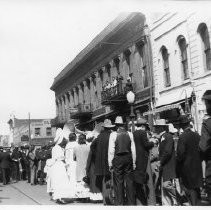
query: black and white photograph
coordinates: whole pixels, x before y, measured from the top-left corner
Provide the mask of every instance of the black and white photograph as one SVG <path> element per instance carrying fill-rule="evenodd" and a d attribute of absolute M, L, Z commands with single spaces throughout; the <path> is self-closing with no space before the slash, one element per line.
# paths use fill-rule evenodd
<path fill-rule="evenodd" d="M 211 1 L 201 1 L 164 0 L 156 1 L 131 0 L 0 0 L 0 173 L 0 206 L 5 207 L 15 205 L 21 208 L 25 206 L 55 206 L 100 208 L 106 206 L 150 206 L 154 207 L 173 206 L 211 206 Z"/>

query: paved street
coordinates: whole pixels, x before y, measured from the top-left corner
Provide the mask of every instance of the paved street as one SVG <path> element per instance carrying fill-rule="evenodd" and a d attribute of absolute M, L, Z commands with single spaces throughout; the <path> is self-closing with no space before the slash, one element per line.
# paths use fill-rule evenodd
<path fill-rule="evenodd" d="M 32 186 L 24 181 L 20 181 L 20 182 L 8 185 L 4 185 L 0 184 L 0 205 L 59 205 L 55 203 L 56 202 L 51 201 L 49 196 L 46 192 L 46 185 L 40 185 Z M 83 203 L 75 202 L 66 205 L 101 205 L 102 207 L 102 204 Z"/>

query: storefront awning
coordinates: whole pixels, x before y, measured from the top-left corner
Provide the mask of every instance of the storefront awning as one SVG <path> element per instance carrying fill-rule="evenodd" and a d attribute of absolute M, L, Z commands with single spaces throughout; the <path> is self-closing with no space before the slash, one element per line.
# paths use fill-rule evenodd
<path fill-rule="evenodd" d="M 183 100 L 187 97 L 188 98 L 190 97 L 193 90 L 193 88 L 191 87 L 186 87 L 186 88 L 178 90 L 174 90 L 167 92 L 169 93 L 163 94 L 165 93 L 161 94 L 160 95 L 158 101 L 156 103 L 156 108 L 166 105 L 167 105 L 171 104 L 176 103 Z"/>

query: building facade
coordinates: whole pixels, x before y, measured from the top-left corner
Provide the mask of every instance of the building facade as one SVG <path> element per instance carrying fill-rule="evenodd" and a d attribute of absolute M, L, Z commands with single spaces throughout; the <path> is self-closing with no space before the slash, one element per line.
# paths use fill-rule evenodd
<path fill-rule="evenodd" d="M 211 60 L 210 39 L 211 19 L 211 15 L 203 13 L 203 15 L 194 11 L 193 13 L 169 13 L 163 14 L 155 20 L 149 24 L 150 28 L 153 59 L 153 69 L 155 89 L 155 93 L 154 116 L 166 119 L 171 122 L 175 122 L 178 115 L 184 112 L 191 113 L 195 129 L 200 132 L 201 125 L 205 111 L 201 98 L 206 89 L 211 89 Z M 149 114 L 149 112 L 143 114 L 145 115 Z"/>
<path fill-rule="evenodd" d="M 153 97 L 153 85 L 152 64 L 150 40 L 150 35 L 144 14 L 138 13 L 122 13 L 102 31 L 99 35 L 95 37 L 89 45 L 77 55 L 75 59 L 63 69 L 55 79 L 51 89 L 55 92 L 56 104 L 56 117 L 54 121 L 55 126 L 61 126 L 66 122 L 73 121 L 78 125 L 80 129 L 92 129 L 94 124 L 99 121 L 103 121 L 106 117 L 112 120 L 118 115 L 122 115 L 125 120 L 129 121 L 130 109 L 126 99 L 126 93 L 131 88 L 135 94 L 135 101 L 134 106 L 135 114 L 138 115 L 149 110 Z"/>
<path fill-rule="evenodd" d="M 54 130 L 56 129 L 51 127 L 51 119 L 18 119 L 14 117 L 12 117 L 8 122 L 10 129 L 10 144 L 17 145 L 29 144 L 39 146 L 45 145 L 46 144 L 54 139 L 56 130 Z M 30 128 L 30 134 L 29 131 L 29 126 Z M 29 138 L 29 133 L 30 135 L 31 138 Z"/>

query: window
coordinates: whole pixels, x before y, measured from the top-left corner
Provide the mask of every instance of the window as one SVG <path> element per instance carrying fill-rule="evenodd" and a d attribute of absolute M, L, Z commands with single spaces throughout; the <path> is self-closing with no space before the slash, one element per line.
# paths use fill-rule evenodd
<path fill-rule="evenodd" d="M 146 55 L 144 49 L 145 47 L 144 42 L 141 41 L 139 44 L 138 42 L 136 46 L 138 51 L 141 58 L 141 61 L 142 63 L 140 67 L 141 75 L 143 86 L 143 88 L 145 88 L 149 86 L 148 75 L 147 67 L 146 62 Z"/>
<path fill-rule="evenodd" d="M 206 65 L 206 69 L 209 70 L 211 70 L 211 55 L 210 42 L 208 29 L 205 23 L 201 23 L 198 28 L 198 32 L 200 35 L 203 45 L 203 54 Z"/>
<path fill-rule="evenodd" d="M 181 36 L 181 37 L 178 38 L 178 44 L 180 49 L 181 57 L 182 66 L 183 72 L 183 76 L 184 80 L 188 79 L 189 77 L 188 66 L 187 51 L 187 46 L 185 38 Z"/>
<path fill-rule="evenodd" d="M 118 57 L 114 59 L 114 63 L 117 70 L 117 74 L 120 73 L 119 65 L 120 61 Z"/>
<path fill-rule="evenodd" d="M 126 75 L 128 75 L 128 77 L 131 72 L 130 67 L 130 57 L 131 53 L 129 49 L 127 49 L 124 53 L 124 58 L 126 61 L 128 67 L 126 71 Z"/>
<path fill-rule="evenodd" d="M 52 132 L 51 127 L 47 127 L 46 130 L 46 136 L 52 136 Z"/>
<path fill-rule="evenodd" d="M 40 136 L 40 130 L 42 129 L 38 128 L 35 128 L 35 136 Z"/>
<path fill-rule="evenodd" d="M 161 51 L 162 55 L 163 63 L 164 73 L 164 77 L 165 87 L 167 87 L 171 86 L 170 76 L 169 63 L 169 55 L 167 50 L 166 47 L 162 47 Z"/>

